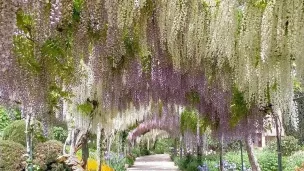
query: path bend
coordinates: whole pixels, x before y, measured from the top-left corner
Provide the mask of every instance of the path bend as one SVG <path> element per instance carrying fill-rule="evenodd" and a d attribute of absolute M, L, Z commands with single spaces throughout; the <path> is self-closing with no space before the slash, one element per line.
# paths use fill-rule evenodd
<path fill-rule="evenodd" d="M 169 155 L 167 154 L 155 154 L 157 155 L 152 155 L 144 156 L 137 158 L 134 164 L 131 168 L 128 168 L 128 171 L 179 171 L 177 166 L 174 165 L 174 162 L 172 162 Z"/>

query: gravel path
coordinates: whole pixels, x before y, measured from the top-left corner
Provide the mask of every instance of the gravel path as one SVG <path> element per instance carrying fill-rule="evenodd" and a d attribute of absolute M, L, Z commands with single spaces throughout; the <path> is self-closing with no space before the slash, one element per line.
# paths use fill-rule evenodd
<path fill-rule="evenodd" d="M 168 171 L 179 171 L 177 166 L 174 165 L 174 162 L 172 162 L 169 155 L 167 154 L 159 154 L 155 155 L 152 155 L 136 158 L 136 160 L 133 167 L 129 168 L 128 167 L 128 171 L 163 171 L 161 170 Z"/>

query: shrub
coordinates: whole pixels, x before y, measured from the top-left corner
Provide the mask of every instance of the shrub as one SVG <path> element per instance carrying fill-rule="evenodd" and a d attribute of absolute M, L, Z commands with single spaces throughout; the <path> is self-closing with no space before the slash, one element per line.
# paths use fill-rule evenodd
<path fill-rule="evenodd" d="M 300 148 L 300 146 L 298 144 L 298 140 L 292 136 L 284 136 L 286 137 L 282 137 L 281 141 L 282 153 L 284 156 L 288 156 L 292 154 L 294 152 L 299 150 Z M 273 150 L 271 151 L 276 151 L 277 149 L 277 143 L 278 142 L 274 141 L 272 142 L 268 145 L 268 149 Z"/>
<path fill-rule="evenodd" d="M 141 156 L 150 155 L 150 151 L 148 149 L 144 148 L 140 150 L 140 154 Z"/>
<path fill-rule="evenodd" d="M 55 162 L 56 162 L 56 158 L 61 155 L 63 147 L 63 144 L 59 141 L 54 140 L 50 140 L 43 143 L 38 144 L 35 148 L 34 151 L 34 158 L 33 162 L 34 164 L 39 166 L 41 169 L 46 170 L 48 166 Z"/>
<path fill-rule="evenodd" d="M 219 165 L 219 161 L 214 161 L 208 160 L 210 161 L 205 161 L 204 164 L 206 164 L 208 166 L 209 170 L 210 171 L 218 171 L 219 169 L 215 166 Z"/>
<path fill-rule="evenodd" d="M 179 157 L 175 157 L 174 159 L 174 163 L 178 166 L 180 170 L 189 171 L 193 171 L 198 170 L 198 166 L 200 165 L 201 166 L 204 164 L 208 166 L 209 170 L 210 171 L 218 171 L 218 168 L 215 166 L 217 166 L 219 162 L 219 158 L 214 158 L 219 156 L 214 155 L 210 156 L 203 156 L 201 161 L 194 156 L 188 155 L 180 159 Z"/>
<path fill-rule="evenodd" d="M 3 136 L 3 140 L 10 140 L 21 144 L 24 146 L 26 146 L 26 133 L 25 135 L 26 124 L 24 120 L 17 120 L 13 122 L 4 129 Z M 40 142 L 44 142 L 45 140 L 41 126 L 41 123 L 36 121 L 36 125 L 34 132 L 33 142 L 34 146 L 35 144 Z"/>
<path fill-rule="evenodd" d="M 164 154 L 165 152 L 164 148 L 162 146 L 158 145 L 155 147 L 155 151 L 154 149 L 155 154 Z"/>
<path fill-rule="evenodd" d="M 132 149 L 132 153 L 135 157 L 139 157 L 140 155 L 140 149 L 138 148 L 134 148 Z"/>
<path fill-rule="evenodd" d="M 180 169 L 181 170 L 185 170 L 187 167 L 186 158 L 181 158 L 183 159 L 178 159 L 176 165 L 177 163 L 177 165 Z"/>
<path fill-rule="evenodd" d="M 236 164 L 238 170 L 241 170 L 242 166 L 241 157 L 241 153 L 239 152 L 229 152 L 225 154 L 224 159 L 230 163 L 232 163 Z M 243 153 L 243 158 L 244 166 L 248 167 L 249 165 L 250 167 L 250 164 L 248 160 L 247 153 Z"/>
<path fill-rule="evenodd" d="M 263 152 L 258 154 L 257 156 L 259 164 L 260 164 L 261 170 L 266 171 L 276 171 L 278 168 L 278 161 L 277 154 L 276 152 L 265 150 L 267 151 L 263 151 Z M 284 169 L 285 167 L 285 163 L 283 159 L 282 163 Z"/>
<path fill-rule="evenodd" d="M 296 171 L 304 171 L 304 161 L 301 166 L 301 167 L 296 168 Z"/>
<path fill-rule="evenodd" d="M 64 143 L 68 135 L 68 131 L 61 127 L 53 127 L 52 130 L 51 135 L 51 139 L 53 139 L 61 142 Z"/>
<path fill-rule="evenodd" d="M 139 149 L 140 147 L 140 154 L 141 156 L 150 155 L 150 152 L 147 148 L 147 142 L 141 142 Z"/>
<path fill-rule="evenodd" d="M 208 136 L 207 143 L 210 150 L 214 151 L 218 151 L 220 149 L 220 145 L 218 141 L 212 138 L 210 137 L 212 136 Z"/>
<path fill-rule="evenodd" d="M 218 161 L 219 159 L 219 155 L 217 154 L 211 154 L 204 156 L 201 158 L 205 161 Z"/>
<path fill-rule="evenodd" d="M 227 148 L 226 146 L 225 151 L 229 151 L 227 152 L 232 151 L 239 151 L 240 149 L 240 141 L 238 140 L 234 140 L 236 141 L 233 141 L 227 144 Z"/>
<path fill-rule="evenodd" d="M 289 156 L 286 160 L 287 160 L 286 163 L 285 171 L 294 171 L 296 168 L 301 166 L 301 165 L 304 161 L 303 157 L 304 155 L 304 151 L 297 151 L 299 152 L 295 152 L 293 155 Z"/>
<path fill-rule="evenodd" d="M 128 164 L 130 166 L 134 165 L 135 159 L 135 157 L 130 154 L 129 153 L 126 157 L 126 164 Z"/>
<path fill-rule="evenodd" d="M 111 153 L 109 159 L 107 161 L 108 165 L 115 170 L 123 171 L 127 169 L 125 167 L 126 161 L 126 157 L 125 159 L 123 155 L 118 155 L 114 153 Z"/>
<path fill-rule="evenodd" d="M 8 110 L 1 106 L 0 107 L 0 136 L 2 136 L 2 132 L 6 126 L 7 127 L 10 124 L 15 120 L 20 120 L 21 118 L 21 112 L 18 110 L 14 109 Z"/>
<path fill-rule="evenodd" d="M 196 160 L 194 160 L 189 163 L 188 164 L 186 170 L 187 171 L 193 171 L 198 170 L 198 166 L 200 165 L 200 162 Z"/>
<path fill-rule="evenodd" d="M 170 153 L 171 151 L 170 152 L 170 147 L 172 147 L 174 143 L 173 139 L 165 138 L 167 139 L 161 139 L 156 141 L 155 146 L 154 152 L 157 154 L 159 154 Z"/>
<path fill-rule="evenodd" d="M 187 169 L 189 165 L 189 163 L 194 162 L 198 163 L 197 162 L 197 158 L 194 156 L 187 154 L 189 155 L 187 155 L 180 160 L 179 159 L 178 166 L 181 170 L 187 170 Z M 191 167 L 193 167 L 194 164 L 193 163 Z M 197 165 L 195 169 L 197 169 L 197 166 L 199 165 Z"/>
<path fill-rule="evenodd" d="M 4 108 L 0 107 L 0 131 L 2 132 L 3 129 L 7 126 L 8 126 L 11 121 L 8 114 L 7 113 Z"/>
<path fill-rule="evenodd" d="M 12 141 L 4 140 L 0 140 L 0 170 L 7 171 L 20 171 L 24 169 L 25 169 L 25 164 L 26 158 L 22 156 L 25 154 L 26 154 L 26 149 L 20 144 Z"/>

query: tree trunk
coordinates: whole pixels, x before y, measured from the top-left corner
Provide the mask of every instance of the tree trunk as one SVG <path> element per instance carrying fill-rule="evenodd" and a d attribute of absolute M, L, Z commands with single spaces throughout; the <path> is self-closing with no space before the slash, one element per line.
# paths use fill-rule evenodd
<path fill-rule="evenodd" d="M 154 150 L 156 147 L 156 145 L 158 140 L 157 138 L 154 142 L 153 147 Z"/>
<path fill-rule="evenodd" d="M 182 159 L 183 153 L 183 136 L 180 136 L 180 150 L 179 148 L 180 152 L 180 159 Z"/>
<path fill-rule="evenodd" d="M 200 130 L 200 124 L 199 115 L 197 112 L 197 119 L 198 117 L 197 122 L 197 133 L 196 138 L 197 152 L 197 156 L 200 161 L 201 158 L 201 154 L 202 156 L 201 149 L 201 145 Z"/>
<path fill-rule="evenodd" d="M 44 116 L 46 117 L 42 117 L 42 123 L 43 133 L 44 137 L 48 137 L 49 132 L 48 131 L 49 127 L 48 129 L 49 125 L 48 116 Z M 51 113 L 46 113 L 50 116 L 51 116 Z"/>
<path fill-rule="evenodd" d="M 111 149 L 113 137 L 111 135 L 109 138 L 109 144 L 108 151 L 108 155 L 111 151 Z"/>
<path fill-rule="evenodd" d="M 275 116 L 276 133 L 277 142 L 277 146 L 278 160 L 278 170 L 281 171 L 282 171 L 282 159 L 281 144 L 281 133 L 279 127 L 279 120 L 278 116 Z"/>
<path fill-rule="evenodd" d="M 97 155 L 98 167 L 98 171 L 101 171 L 103 162 L 104 162 L 104 135 L 105 137 L 104 129 L 101 128 L 101 124 L 99 123 L 97 127 Z"/>
<path fill-rule="evenodd" d="M 76 132 L 75 128 L 72 128 L 71 137 L 70 151 L 69 152 L 70 156 L 73 156 L 75 153 L 75 130 Z"/>
<path fill-rule="evenodd" d="M 66 148 L 67 144 L 71 142 L 72 131 L 69 127 L 68 129 L 68 137 L 67 137 L 63 147 L 63 155 L 67 155 L 66 150 Z"/>
<path fill-rule="evenodd" d="M 177 138 L 174 138 L 174 147 L 173 156 L 176 157 L 177 155 Z"/>
<path fill-rule="evenodd" d="M 243 154 L 243 145 L 242 140 L 238 141 L 240 142 L 240 146 L 241 156 L 241 170 L 244 171 L 244 167 Z"/>
<path fill-rule="evenodd" d="M 87 163 L 89 156 L 88 139 L 88 133 L 83 137 L 82 142 L 82 166 L 84 170 L 86 169 L 87 165 Z"/>
<path fill-rule="evenodd" d="M 120 138 L 120 134 L 118 133 L 116 133 L 116 137 L 115 141 L 116 139 L 115 143 L 116 141 L 117 152 L 119 155 L 121 151 Z"/>
<path fill-rule="evenodd" d="M 202 149 L 202 154 L 206 155 L 207 147 L 207 138 L 205 133 L 203 133 L 201 140 L 202 140 L 201 145 L 202 143 L 202 148 L 201 151 Z"/>
<path fill-rule="evenodd" d="M 26 149 L 28 157 L 27 166 L 27 170 L 29 171 L 33 171 L 33 166 L 32 161 L 33 161 L 32 144 L 32 140 L 33 130 L 31 122 L 32 121 L 31 114 L 27 114 L 26 121 Z"/>
<path fill-rule="evenodd" d="M 251 134 L 247 134 L 249 135 L 246 135 L 245 139 L 245 143 L 248 156 L 249 161 L 251 166 L 251 170 L 256 171 L 261 171 L 260 167 L 257 161 L 257 159 L 254 154 L 253 149 L 253 145 L 252 141 Z"/>
<path fill-rule="evenodd" d="M 224 171 L 223 155 L 223 133 L 220 138 L 220 171 Z"/>

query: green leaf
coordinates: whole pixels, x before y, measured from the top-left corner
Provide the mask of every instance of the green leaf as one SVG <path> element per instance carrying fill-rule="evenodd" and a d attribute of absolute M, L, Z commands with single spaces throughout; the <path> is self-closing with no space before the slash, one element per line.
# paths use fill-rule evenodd
<path fill-rule="evenodd" d="M 33 20 L 31 16 L 24 13 L 25 12 L 21 9 L 18 9 L 16 13 L 17 25 L 18 28 L 26 33 L 26 34 L 30 32 L 32 28 L 33 22 Z"/>
<path fill-rule="evenodd" d="M 296 79 L 295 78 L 293 82 L 294 88 L 294 90 L 297 92 L 302 92 L 302 85 L 300 81 Z"/>
<path fill-rule="evenodd" d="M 32 41 L 25 37 L 21 35 L 15 35 L 13 40 L 14 45 L 14 49 L 13 50 L 18 59 L 19 64 L 35 74 L 39 73 L 41 71 L 41 67 L 34 55 L 34 44 Z"/>
<path fill-rule="evenodd" d="M 189 91 L 191 92 L 186 93 L 186 98 L 188 102 L 192 105 L 196 105 L 200 102 L 200 98 L 199 93 L 193 90 Z"/>
<path fill-rule="evenodd" d="M 75 22 L 80 22 L 82 6 L 83 6 L 84 0 L 73 0 L 73 13 L 72 17 Z"/>
<path fill-rule="evenodd" d="M 241 119 L 242 120 L 248 113 L 248 109 L 247 104 L 244 97 L 243 92 L 239 91 L 239 90 L 235 85 L 233 88 L 233 95 L 230 108 L 231 112 L 230 126 L 235 127 Z"/>
<path fill-rule="evenodd" d="M 93 105 L 91 103 L 87 102 L 86 102 L 82 104 L 79 104 L 77 107 L 77 109 L 78 111 L 85 115 L 89 115 L 93 110 Z"/>
<path fill-rule="evenodd" d="M 264 10 L 266 8 L 268 1 L 269 0 L 253 0 L 253 3 L 255 7 L 259 8 Z"/>

